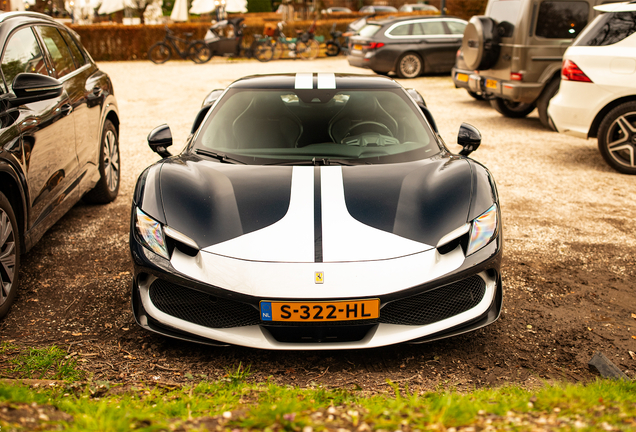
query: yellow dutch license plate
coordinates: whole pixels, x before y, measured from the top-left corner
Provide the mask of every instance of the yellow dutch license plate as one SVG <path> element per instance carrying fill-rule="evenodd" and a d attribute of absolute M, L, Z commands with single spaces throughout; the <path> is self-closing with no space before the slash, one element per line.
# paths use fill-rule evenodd
<path fill-rule="evenodd" d="M 487 79 L 486 82 L 486 88 L 491 89 L 497 89 L 497 81 L 495 80 Z"/>
<path fill-rule="evenodd" d="M 367 299 L 363 300 L 332 301 L 322 302 L 286 302 L 260 301 L 261 321 L 284 322 L 329 322 L 374 319 L 379 317 L 380 302 L 379 299 Z"/>
<path fill-rule="evenodd" d="M 469 75 L 461 73 L 457 73 L 456 76 L 457 81 L 468 82 Z"/>
<path fill-rule="evenodd" d="M 354 44 L 353 47 L 354 50 L 362 50 L 362 45 L 360 44 Z"/>

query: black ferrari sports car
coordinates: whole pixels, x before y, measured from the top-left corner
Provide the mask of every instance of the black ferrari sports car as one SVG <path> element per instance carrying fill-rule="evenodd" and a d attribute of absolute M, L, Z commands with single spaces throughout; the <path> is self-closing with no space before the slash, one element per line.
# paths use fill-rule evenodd
<path fill-rule="evenodd" d="M 257 348 L 290 350 L 368 348 L 404 342 L 424 342 L 471 331 L 496 321 L 502 306 L 501 260 L 503 243 L 499 202 L 494 179 L 484 166 L 466 156 L 481 144 L 478 129 L 463 123 L 457 139 L 463 149 L 458 156 L 448 151 L 422 96 L 385 77 L 316 73 L 249 76 L 209 94 L 196 118 L 183 153 L 173 156 L 166 150 L 173 140 L 167 124 L 156 128 L 147 136 L 150 147 L 164 158 L 146 169 L 138 179 L 132 209 L 130 247 L 135 266 L 131 304 L 137 321 L 143 328 L 171 337 L 215 345 L 234 344 Z"/>

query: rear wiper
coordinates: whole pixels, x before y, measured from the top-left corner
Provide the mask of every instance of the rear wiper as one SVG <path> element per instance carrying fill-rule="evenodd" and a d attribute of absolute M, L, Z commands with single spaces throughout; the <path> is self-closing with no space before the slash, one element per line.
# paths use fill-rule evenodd
<path fill-rule="evenodd" d="M 240 160 L 230 157 L 223 153 L 210 151 L 202 149 L 195 149 L 195 153 L 210 157 L 218 160 L 223 163 L 242 164 L 247 164 Z"/>

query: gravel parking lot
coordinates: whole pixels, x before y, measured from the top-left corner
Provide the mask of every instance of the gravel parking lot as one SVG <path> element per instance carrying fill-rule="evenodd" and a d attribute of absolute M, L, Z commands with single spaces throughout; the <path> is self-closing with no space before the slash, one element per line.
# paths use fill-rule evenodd
<path fill-rule="evenodd" d="M 349 66 L 344 57 L 309 62 L 283 61 L 264 63 L 218 59 L 202 66 L 180 61 L 157 66 L 148 62 L 116 62 L 99 64 L 113 79 L 122 119 L 120 134 L 123 180 L 119 198 L 109 206 L 78 205 L 56 224 L 23 260 L 22 288 L 8 317 L 0 325 L 0 340 L 23 346 L 43 346 L 55 344 L 68 350 L 95 379 L 132 382 L 142 381 L 181 382 L 200 377 L 218 378 L 239 364 L 250 365 L 253 378 L 305 386 L 315 383 L 384 392 L 387 378 L 414 388 L 431 389 L 441 385 L 461 389 L 513 382 L 533 387 L 544 379 L 577 381 L 594 379 L 586 364 L 595 351 L 601 351 L 634 378 L 636 363 L 628 351 L 636 351 L 636 282 L 636 178 L 615 173 L 604 163 L 593 140 L 586 141 L 543 130 L 536 113 L 525 119 L 504 119 L 485 102 L 474 101 L 464 90 L 455 89 L 449 76 L 429 76 L 400 82 L 419 91 L 425 98 L 451 151 L 460 151 L 455 138 L 461 122 L 473 123 L 483 134 L 482 146 L 472 156 L 491 170 L 497 182 L 502 203 L 505 243 L 503 267 L 504 310 L 498 322 L 478 332 L 424 345 L 408 345 L 364 351 L 300 352 L 266 352 L 239 347 L 215 348 L 180 342 L 150 334 L 135 326 L 129 303 L 132 268 L 127 245 L 130 205 L 136 176 L 159 156 L 151 152 L 144 139 L 153 127 L 167 122 L 172 128 L 177 153 L 206 94 L 246 74 L 283 72 L 366 72 Z M 0 362 L 0 376 L 11 376 L 7 362 Z"/>

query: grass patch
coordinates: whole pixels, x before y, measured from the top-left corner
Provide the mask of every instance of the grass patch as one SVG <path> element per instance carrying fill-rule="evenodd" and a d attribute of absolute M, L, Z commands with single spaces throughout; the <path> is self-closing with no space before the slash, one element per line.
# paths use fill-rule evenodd
<path fill-rule="evenodd" d="M 85 378 L 85 373 L 77 368 L 77 361 L 68 357 L 66 352 L 58 347 L 54 345 L 46 348 L 30 348 L 8 361 L 15 366 L 10 371 L 16 376 L 20 378 L 26 378 L 64 380 L 73 381 L 80 380 Z"/>
<path fill-rule="evenodd" d="M 472 427 L 480 429 L 597 431 L 601 430 L 630 431 L 636 429 L 636 382 L 598 380 L 587 385 L 565 383 L 545 386 L 537 391 L 529 391 L 513 386 L 459 393 L 451 391 L 420 393 L 393 384 L 388 394 L 369 396 L 360 391 L 322 388 L 304 389 L 270 383 L 246 383 L 249 370 L 241 365 L 221 380 L 180 387 L 111 385 L 107 383 L 71 384 L 42 388 L 0 384 L 0 425 L 3 431 L 25 426 L 5 407 L 48 411 L 46 427 L 59 427 L 71 431 L 128 431 L 132 429 L 153 430 L 218 430 L 301 431 L 309 427 L 315 431 L 344 429 L 351 430 L 400 430 L 409 431 Z"/>

